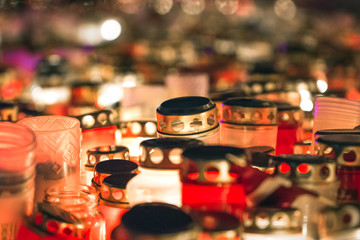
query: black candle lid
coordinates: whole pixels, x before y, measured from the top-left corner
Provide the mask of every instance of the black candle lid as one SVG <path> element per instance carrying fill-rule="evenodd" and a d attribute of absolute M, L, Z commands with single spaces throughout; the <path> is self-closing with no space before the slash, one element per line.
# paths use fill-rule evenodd
<path fill-rule="evenodd" d="M 292 105 L 290 103 L 282 101 L 273 101 L 273 102 L 277 107 L 278 112 L 287 111 L 293 111 L 300 110 L 300 107 Z"/>
<path fill-rule="evenodd" d="M 255 108 L 272 108 L 277 106 L 273 103 L 274 102 L 269 101 L 252 98 L 243 98 L 239 97 L 241 98 L 230 98 L 224 101 L 223 104 L 223 105 L 234 106 L 244 107 Z"/>
<path fill-rule="evenodd" d="M 102 185 L 107 185 L 108 187 L 122 189 L 126 189 L 126 186 L 129 181 L 138 174 L 126 172 L 124 173 L 119 173 L 111 175 L 105 178 L 104 179 L 102 183 L 104 184 Z"/>
<path fill-rule="evenodd" d="M 136 170 L 138 166 L 137 164 L 133 162 L 128 160 L 114 159 L 112 160 L 108 160 L 102 161 L 96 164 L 95 169 L 96 172 L 101 173 L 110 174 L 114 174 L 124 172 L 132 172 Z"/>
<path fill-rule="evenodd" d="M 87 152 L 88 153 L 105 154 L 111 154 L 115 153 L 128 151 L 128 148 L 126 146 L 112 145 L 109 145 L 105 146 L 101 146 L 89 149 Z"/>
<path fill-rule="evenodd" d="M 328 157 L 314 155 L 306 154 L 282 154 L 284 155 L 273 156 L 272 159 L 273 161 L 278 162 L 284 162 L 290 164 L 294 164 L 296 165 L 304 163 L 309 164 L 320 164 L 332 162 L 334 161 L 330 158 L 326 158 Z"/>
<path fill-rule="evenodd" d="M 332 145 L 351 146 L 360 146 L 360 135 L 352 134 L 338 134 L 334 135 L 326 135 L 322 136 L 317 139 L 317 142 L 322 143 L 328 145 Z"/>
<path fill-rule="evenodd" d="M 249 147 L 245 148 L 246 150 L 254 153 L 258 152 L 263 153 L 271 153 L 275 151 L 275 149 L 273 147 L 269 146 L 251 146 L 253 147 Z"/>
<path fill-rule="evenodd" d="M 215 105 L 209 98 L 197 96 L 190 96 L 186 97 L 181 97 L 170 99 L 166 101 L 163 102 L 157 109 L 157 113 L 164 115 L 189 115 L 201 113 L 209 110 L 216 107 L 215 106 Z"/>
<path fill-rule="evenodd" d="M 327 135 L 344 134 L 360 134 L 360 129 L 356 129 L 357 128 L 353 129 L 328 129 L 320 130 L 315 133 L 315 135 Z"/>
<path fill-rule="evenodd" d="M 154 139 L 151 139 L 140 142 L 140 146 L 164 149 L 170 149 L 179 148 L 183 149 L 195 146 L 203 145 L 202 141 L 196 139 L 186 138 L 158 138 Z"/>
<path fill-rule="evenodd" d="M 12 102 L 0 101 L 0 109 L 5 109 L 14 108 L 16 106 L 15 103 Z"/>
<path fill-rule="evenodd" d="M 128 230 L 136 233 L 149 234 L 165 234 L 178 233 L 186 231 L 191 229 L 194 227 L 194 223 L 191 217 L 176 206 L 164 203 L 142 203 L 134 206 L 127 212 L 122 216 L 121 220 L 121 224 Z"/>
<path fill-rule="evenodd" d="M 213 145 L 215 146 L 203 146 L 187 149 L 183 152 L 182 156 L 186 158 L 190 159 L 193 161 L 206 161 L 221 160 L 227 160 L 229 155 L 234 155 L 234 156 L 243 158 L 246 154 L 245 150 L 244 149 L 235 147 L 227 146 Z"/>

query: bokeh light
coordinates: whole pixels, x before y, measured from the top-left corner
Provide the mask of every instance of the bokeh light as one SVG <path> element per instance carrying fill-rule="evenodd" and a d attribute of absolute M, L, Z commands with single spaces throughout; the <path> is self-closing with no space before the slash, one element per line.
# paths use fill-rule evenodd
<path fill-rule="evenodd" d="M 201 13 L 205 8 L 205 0 L 184 0 L 182 1 L 181 2 L 181 7 L 184 12 L 190 15 L 197 15 Z"/>
<path fill-rule="evenodd" d="M 274 11 L 277 16 L 282 19 L 286 20 L 290 20 L 294 18 L 296 14 L 297 9 L 295 3 L 291 0 L 277 0 L 274 5 Z"/>
<path fill-rule="evenodd" d="M 102 23 L 100 31 L 101 33 L 102 38 L 108 41 L 111 41 L 116 39 L 120 36 L 122 28 L 121 27 L 120 23 L 116 20 L 112 19 L 108 19 Z"/>

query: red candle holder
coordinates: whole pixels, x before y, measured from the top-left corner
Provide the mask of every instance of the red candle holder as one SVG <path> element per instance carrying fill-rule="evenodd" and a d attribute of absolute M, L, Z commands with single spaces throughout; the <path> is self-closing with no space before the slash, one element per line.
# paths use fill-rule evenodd
<path fill-rule="evenodd" d="M 360 156 L 359 152 L 360 148 L 360 135 L 354 134 L 339 134 L 335 135 L 320 136 L 317 140 L 315 146 L 315 150 L 318 155 L 322 155 L 334 158 L 337 163 L 337 176 L 340 181 L 340 185 L 338 195 L 338 201 L 344 203 L 352 202 L 356 202 L 360 200 Z"/>
<path fill-rule="evenodd" d="M 127 183 L 137 175 L 134 173 L 119 173 L 107 177 L 103 180 L 102 185 L 100 189 L 100 210 L 104 217 L 106 230 L 106 239 L 110 239 L 110 235 L 114 228 L 120 224 L 122 215 L 127 212 L 130 208 L 127 196 L 126 187 Z"/>
<path fill-rule="evenodd" d="M 294 146 L 297 142 L 301 141 L 304 137 L 303 129 L 302 127 L 303 113 L 299 107 L 283 104 L 283 105 L 278 103 L 278 111 L 277 116 L 278 126 L 277 141 L 275 155 L 286 154 L 292 154 L 294 151 Z"/>
<path fill-rule="evenodd" d="M 234 171 L 238 166 L 231 161 L 235 159 L 246 164 L 246 154 L 245 150 L 239 148 L 226 146 L 204 146 L 185 150 L 182 155 L 183 157 L 183 162 L 181 170 L 182 192 L 182 198 L 183 206 L 193 209 L 214 210 L 229 212 L 239 217 L 246 205 L 246 198 L 243 184 L 238 182 L 238 171 Z"/>
<path fill-rule="evenodd" d="M 112 121 L 112 115 L 111 111 L 107 110 L 103 110 L 99 111 L 86 114 L 75 117 L 81 122 L 82 135 L 81 150 L 80 172 L 81 176 L 81 182 L 90 185 L 89 178 L 86 177 L 86 168 L 90 171 L 88 167 L 85 167 L 88 165 L 87 151 L 90 149 L 101 146 L 112 145 L 116 145 L 116 131 L 117 127 Z"/>

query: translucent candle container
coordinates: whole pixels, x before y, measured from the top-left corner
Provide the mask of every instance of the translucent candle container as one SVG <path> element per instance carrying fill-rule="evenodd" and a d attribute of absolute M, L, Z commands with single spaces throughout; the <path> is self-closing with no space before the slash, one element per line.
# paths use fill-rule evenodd
<path fill-rule="evenodd" d="M 296 209 L 292 208 L 282 208 L 260 207 L 255 207 L 257 208 L 246 209 L 243 215 L 243 219 L 244 229 L 243 236 L 244 240 L 303 240 L 308 239 L 302 235 L 302 216 L 300 211 Z"/>
<path fill-rule="evenodd" d="M 133 207 L 127 212 L 123 216 L 121 220 L 121 224 L 112 232 L 111 237 L 112 240 L 126 240 L 130 239 L 135 240 L 145 239 L 152 240 L 196 240 L 198 235 L 199 231 L 190 215 L 186 213 L 179 208 L 173 205 L 164 203 L 142 203 Z"/>
<path fill-rule="evenodd" d="M 86 152 L 90 149 L 101 146 L 116 145 L 116 132 L 117 128 L 112 119 L 112 115 L 111 111 L 107 110 L 102 110 L 100 111 L 92 112 L 87 114 L 76 116 L 76 118 L 80 121 L 81 125 L 82 132 L 81 149 L 81 159 L 80 166 L 81 182 L 84 184 L 89 184 L 89 176 L 87 176 L 87 172 L 91 172 L 91 167 L 93 164 L 89 164 L 89 160 Z"/>
<path fill-rule="evenodd" d="M 339 134 L 335 135 L 320 136 L 317 140 L 315 146 L 315 151 L 318 155 L 322 155 L 328 157 L 334 158 L 336 160 L 337 168 L 336 173 L 339 180 L 340 184 L 338 195 L 338 201 L 343 203 L 350 202 L 355 202 L 360 200 L 360 157 L 359 153 L 360 147 L 360 135 L 354 134 Z"/>
<path fill-rule="evenodd" d="M 105 178 L 102 183 L 102 187 L 100 189 L 100 210 L 103 215 L 105 220 L 106 232 L 106 239 L 110 239 L 110 235 L 114 228 L 120 224 L 122 215 L 130 209 L 126 189 L 127 184 L 132 178 L 137 175 L 134 173 L 120 173 L 112 175 Z"/>
<path fill-rule="evenodd" d="M 212 211 L 196 211 L 191 213 L 193 217 L 195 222 L 200 226 L 201 232 L 197 240 L 241 240 L 242 238 L 243 227 L 239 219 L 233 215 L 224 212 Z"/>
<path fill-rule="evenodd" d="M 170 99 L 162 103 L 157 109 L 157 130 L 159 138 L 168 137 L 178 137 L 193 138 L 201 140 L 206 144 L 218 144 L 220 135 L 219 130 L 219 125 L 217 117 L 217 111 L 216 106 L 209 98 L 197 96 L 190 96 L 188 97 L 181 97 Z"/>
<path fill-rule="evenodd" d="M 303 118 L 304 113 L 300 108 L 296 106 L 286 105 L 282 105 L 277 103 L 278 107 L 277 108 L 277 117 L 278 127 L 276 148 L 275 155 L 284 154 L 292 154 L 294 150 L 294 145 L 299 141 L 303 140 L 304 136 L 302 125 Z"/>
<path fill-rule="evenodd" d="M 69 185 L 65 186 L 57 186 L 51 187 L 47 190 L 43 202 L 36 204 L 33 215 L 28 220 L 27 226 L 22 226 L 19 233 L 18 239 L 39 240 L 62 240 L 66 239 L 77 240 L 105 240 L 105 228 L 103 216 L 98 210 L 98 195 L 95 189 L 89 186 L 81 185 Z"/>
<path fill-rule="evenodd" d="M 247 147 L 263 145 L 270 146 L 276 149 L 277 130 L 278 130 L 276 114 L 277 114 L 277 110 L 276 105 L 272 102 L 249 98 L 230 98 L 223 102 L 222 108 L 223 114 L 222 113 L 223 118 L 220 123 L 221 127 L 221 144 L 239 147 Z"/>
<path fill-rule="evenodd" d="M 129 150 L 128 148 L 124 146 L 109 145 L 107 146 L 103 146 L 92 148 L 88 150 L 87 151 L 87 163 L 85 164 L 86 178 L 86 183 L 87 185 L 91 185 L 91 181 L 93 177 L 94 173 L 94 169 L 95 165 L 101 161 L 115 159 L 119 159 L 128 160 L 130 159 Z"/>
<path fill-rule="evenodd" d="M 8 122 L 0 122 L 0 212 L 0 224 L 1 238 L 5 240 L 12 240 L 16 239 L 17 232 L 24 216 L 31 215 L 33 203 L 34 195 L 35 162 L 34 153 L 36 145 L 35 134 L 27 127 Z"/>
<path fill-rule="evenodd" d="M 116 159 L 111 159 L 113 160 L 108 160 L 102 161 L 96 164 L 94 172 L 94 176 L 92 180 L 92 186 L 99 190 L 102 186 L 102 183 L 105 178 L 111 175 L 121 173 L 137 173 L 138 171 L 138 164 L 128 160 Z"/>
<path fill-rule="evenodd" d="M 323 210 L 320 215 L 319 226 L 320 240 L 360 240 L 360 217 L 360 207 L 359 203 L 354 203 L 352 204 L 341 204 L 335 207 L 329 207 Z"/>
<path fill-rule="evenodd" d="M 168 74 L 165 78 L 165 85 L 169 92 L 169 97 L 173 98 L 177 97 L 188 96 L 207 96 L 209 91 L 210 85 L 209 77 L 207 73 L 203 72 L 189 71 L 191 72 L 182 72 L 175 74 Z"/>
<path fill-rule="evenodd" d="M 139 146 L 141 142 L 149 139 L 157 138 L 157 132 L 156 121 L 140 121 L 132 120 L 130 121 L 121 121 L 118 125 L 118 129 L 117 133 L 116 138 L 117 143 L 122 145 L 128 147 L 130 152 L 130 160 L 135 161 L 133 162 L 138 162 L 140 154 L 139 150 Z"/>
<path fill-rule="evenodd" d="M 139 168 L 140 173 L 137 176 L 130 180 L 126 187 L 128 195 L 129 202 L 131 206 L 145 202 L 163 202 L 179 206 L 181 206 L 181 184 L 179 174 L 179 170 L 182 164 L 182 159 L 181 155 L 185 149 L 197 146 L 202 145 L 201 141 L 195 139 L 177 138 L 160 138 L 143 141 L 140 145 L 141 155 L 139 163 L 140 167 Z"/>
<path fill-rule="evenodd" d="M 333 159 L 322 156 L 304 155 L 298 154 L 300 155 L 280 155 L 273 158 L 275 169 L 274 176 L 284 177 L 291 180 L 294 183 L 301 188 L 315 192 L 323 198 L 327 199 L 327 202 L 334 204 L 336 203 L 338 189 L 340 184 L 336 176 L 336 163 Z M 326 206 L 323 202 L 315 201 L 311 198 L 303 198 L 301 202 L 298 203 L 298 208 L 302 211 L 304 228 L 303 226 L 304 234 L 309 239 L 318 239 L 318 224 L 320 211 Z"/>
<path fill-rule="evenodd" d="M 238 216 L 246 205 L 246 198 L 243 184 L 238 182 L 238 171 L 235 170 L 237 166 L 234 162 L 246 163 L 246 153 L 244 149 L 226 146 L 217 146 L 204 146 L 188 149 L 183 152 L 183 164 L 181 170 L 182 192 L 182 201 L 184 206 L 193 209 L 202 209 L 229 212 Z"/>
<path fill-rule="evenodd" d="M 80 184 L 80 149 L 81 135 L 80 122 L 75 118 L 60 116 L 50 115 L 48 116 L 43 116 L 26 118 L 19 121 L 18 124 L 26 126 L 33 130 L 36 136 L 37 146 L 35 151 L 36 161 L 36 183 L 35 202 L 41 202 L 44 197 L 45 190 L 52 186 L 62 184 Z"/>

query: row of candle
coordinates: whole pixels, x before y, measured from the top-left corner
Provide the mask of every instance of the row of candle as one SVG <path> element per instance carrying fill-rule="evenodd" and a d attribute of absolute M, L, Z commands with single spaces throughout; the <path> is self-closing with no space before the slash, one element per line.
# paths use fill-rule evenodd
<path fill-rule="evenodd" d="M 105 111 L 77 117 L 80 121 L 74 118 L 55 116 L 29 118 L 19 121 L 16 127 L 25 126 L 23 137 L 19 129 L 15 132 L 13 123 L 5 127 L 12 148 L 16 148 L 16 138 L 22 137 L 27 140 L 22 147 L 29 145 L 28 151 L 29 157 L 24 159 L 30 159 L 25 171 L 16 168 L 17 175 L 27 180 L 20 183 L 28 183 L 20 190 L 34 191 L 33 179 L 36 171 L 35 192 L 35 207 L 27 200 L 26 212 L 36 229 L 42 229 L 53 236 L 57 234 L 85 238 L 88 231 L 83 232 L 71 225 L 64 225 L 52 220 L 67 209 L 57 205 L 63 197 L 63 190 L 52 185 L 74 185 L 80 187 L 80 171 L 86 175 L 86 171 L 92 173 L 95 167 L 95 174 L 91 181 L 100 193 L 102 207 L 128 197 L 129 206 L 134 206 L 143 202 L 165 202 L 198 211 L 202 209 L 221 211 L 225 211 L 242 220 L 246 206 L 260 206 L 270 202 L 272 207 L 282 208 L 292 206 L 292 202 L 284 195 L 284 199 L 278 198 L 283 186 L 292 194 L 300 190 L 286 181 L 273 182 L 273 177 L 269 183 L 280 187 L 269 192 L 256 188 L 268 180 L 269 175 L 246 165 L 259 160 L 250 148 L 259 145 L 275 145 L 278 126 L 277 107 L 273 102 L 244 98 L 228 99 L 223 104 L 222 121 L 218 125 L 216 107 L 211 100 L 201 97 L 184 97 L 165 101 L 157 110 L 157 132 L 160 138 L 141 142 L 141 154 L 138 161 L 124 148 L 109 147 L 112 157 L 107 153 L 107 158 L 118 158 L 130 164 L 129 158 L 139 164 L 140 174 L 135 176 L 136 171 L 126 178 L 120 178 L 124 182 L 121 187 L 127 191 L 115 191 L 113 184 L 119 181 L 119 176 L 107 176 L 103 179 L 101 175 L 102 156 L 97 156 L 91 147 L 99 147 L 95 152 L 104 151 L 103 145 L 113 144 L 119 128 L 113 125 L 109 113 Z M 292 115 L 282 113 L 280 118 L 295 128 L 296 132 L 301 129 L 300 118 Z M 94 236 L 109 236 L 109 220 L 107 226 L 107 231 L 102 228 L 101 219 L 99 224 L 92 223 L 87 225 L 88 230 L 95 227 Z M 152 131 L 148 121 L 136 132 L 145 137 L 154 137 L 156 131 Z M 79 157 L 81 141 L 88 151 L 88 158 L 80 164 Z M 187 148 L 181 145 L 169 147 L 173 143 L 184 141 L 190 141 L 191 149 L 181 152 Z M 304 176 L 308 174 L 307 170 L 312 163 L 306 155 L 300 162 L 305 162 Z M 5 186 L 9 188 L 13 187 L 12 181 L 4 175 Z M 299 193 L 307 193 L 319 200 L 318 195 L 301 189 Z M 163 195 L 167 190 L 171 191 L 170 195 L 173 200 L 167 200 Z M 127 134 L 125 126 L 123 137 L 135 138 L 135 134 Z M 162 194 L 152 199 L 152 188 Z M 247 145 L 238 142 L 244 138 L 253 141 Z M 260 153 L 267 161 L 276 159 L 266 154 Z M 287 176 L 281 167 L 275 167 L 280 171 L 276 174 Z M 169 184 L 159 192 L 158 185 Z M 259 129 L 265 128 L 272 130 L 266 134 Z M 117 221 L 111 220 L 113 227 L 119 223 L 119 215 Z M 285 111 L 297 110 L 285 105 Z M 226 142 L 234 139 L 240 139 L 233 144 Z M 218 129 L 231 131 L 225 135 Z M 194 147 L 201 144 L 201 140 L 208 146 Z M 320 172 L 335 176 L 327 172 L 322 167 Z M 335 184 L 329 192 L 336 192 Z M 34 152 L 35 139 L 36 134 L 37 148 Z M 317 224 L 311 228 L 317 233 Z M 266 162 L 266 169 L 273 167 Z M 106 206 L 102 210 L 106 218 Z M 32 151 L 37 157 L 35 163 Z M 80 133 L 80 123 L 84 131 Z M 237 147 L 228 146 L 237 143 Z M 179 178 L 179 169 L 183 170 Z M 92 190 L 80 190 L 86 193 Z M 66 196 L 71 200 L 75 196 Z M 243 136 L 253 130 L 252 134 Z M 156 185 L 150 182 L 155 179 Z M 224 146 L 217 145 L 220 141 Z M 25 137 L 27 132 L 31 137 Z M 195 137 L 199 140 L 189 140 Z M 265 138 L 267 134 L 272 138 Z M 321 164 L 328 163 L 321 160 Z M 123 206 L 119 209 L 128 209 Z M 88 213 L 93 212 L 86 208 Z"/>

